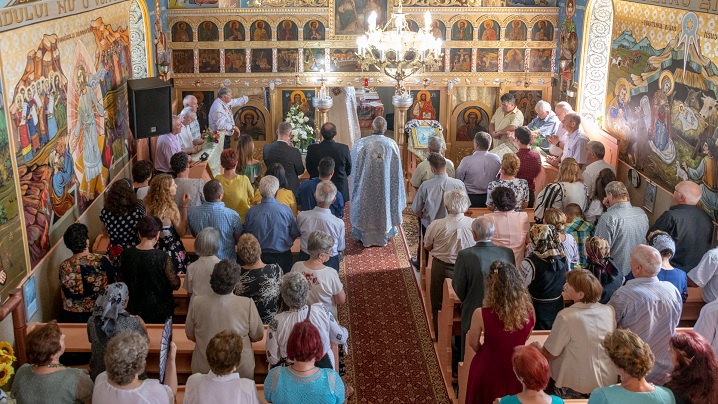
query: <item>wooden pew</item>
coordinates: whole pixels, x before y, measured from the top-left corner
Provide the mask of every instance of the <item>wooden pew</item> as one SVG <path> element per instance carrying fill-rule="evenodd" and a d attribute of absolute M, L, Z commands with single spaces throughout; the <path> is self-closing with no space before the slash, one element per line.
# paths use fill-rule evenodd
<path fill-rule="evenodd" d="M 466 342 L 464 361 L 459 363 L 459 384 L 458 388 L 459 394 L 459 404 L 464 404 L 466 401 L 466 394 L 470 364 L 476 353 Z M 526 345 L 530 345 L 534 342 L 538 342 L 543 345 L 550 334 L 550 330 L 533 330 L 526 341 Z M 677 328 L 676 332 L 685 332 L 692 331 L 692 328 Z M 566 402 L 584 403 L 588 400 L 563 400 Z M 483 343 L 483 333 L 480 341 Z"/>
<path fill-rule="evenodd" d="M 191 360 L 195 344 L 186 337 L 184 324 L 173 324 L 173 340 L 177 346 L 177 354 L 176 359 L 178 378 L 182 384 L 192 374 L 191 367 Z M 65 336 L 65 352 L 91 352 L 91 346 L 87 334 L 87 324 L 58 323 Z M 160 324 L 147 324 L 147 330 L 150 341 L 147 362 L 147 372 L 151 374 L 159 374 L 159 354 L 161 337 L 164 326 Z M 255 358 L 255 381 L 262 384 L 269 370 L 266 358 L 266 335 L 267 329 L 265 325 L 263 340 L 251 343 Z M 27 332 L 31 331 L 42 323 L 30 323 L 27 328 Z"/>
<path fill-rule="evenodd" d="M 175 404 L 182 404 L 185 394 L 186 386 L 182 385 L 178 387 L 178 391 L 175 397 Z M 263 384 L 256 384 L 257 391 L 260 403 L 265 404 L 269 404 L 264 397 L 264 393 Z"/>
<path fill-rule="evenodd" d="M 700 311 L 705 304 L 701 296 L 702 289 L 698 287 L 688 287 L 688 297 L 686 301 L 683 305 L 680 324 L 683 327 L 693 326 L 697 320 L 700 313 Z"/>

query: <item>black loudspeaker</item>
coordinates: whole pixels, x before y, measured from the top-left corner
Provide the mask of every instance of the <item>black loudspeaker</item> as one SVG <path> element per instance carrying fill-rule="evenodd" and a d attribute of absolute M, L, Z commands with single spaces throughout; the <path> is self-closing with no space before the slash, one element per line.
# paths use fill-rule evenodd
<path fill-rule="evenodd" d="M 171 95 L 172 88 L 170 84 L 158 78 L 152 77 L 127 81 L 128 89 L 128 103 L 131 128 L 136 139 L 148 138 L 171 132 L 172 126 Z"/>

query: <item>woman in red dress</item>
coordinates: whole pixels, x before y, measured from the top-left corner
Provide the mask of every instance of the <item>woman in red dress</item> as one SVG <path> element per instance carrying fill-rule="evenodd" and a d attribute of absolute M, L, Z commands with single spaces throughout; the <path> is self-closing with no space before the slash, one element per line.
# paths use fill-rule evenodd
<path fill-rule="evenodd" d="M 491 404 L 497 398 L 522 392 L 522 385 L 514 373 L 511 360 L 514 348 L 525 343 L 533 328 L 535 322 L 531 297 L 518 271 L 514 265 L 496 261 L 490 267 L 488 278 L 487 295 L 484 300 L 484 307 L 477 309 L 472 316 L 471 327 L 466 336 L 469 346 L 477 353 L 471 362 L 468 379 L 466 403 L 477 404 Z M 482 332 L 484 336 L 484 343 L 479 342 Z"/>

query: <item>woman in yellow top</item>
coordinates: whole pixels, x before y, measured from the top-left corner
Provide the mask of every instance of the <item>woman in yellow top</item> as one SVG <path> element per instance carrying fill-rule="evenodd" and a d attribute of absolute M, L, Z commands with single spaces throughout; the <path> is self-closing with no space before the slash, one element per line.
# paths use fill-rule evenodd
<path fill-rule="evenodd" d="M 232 149 L 226 149 L 221 152 L 220 161 L 221 165 L 224 169 L 224 173 L 215 178 L 222 184 L 224 192 L 223 201 L 226 207 L 236 211 L 240 216 L 242 223 L 244 223 L 246 214 L 250 206 L 253 194 L 253 188 L 247 176 L 243 175 L 238 175 L 235 170 L 238 162 L 238 154 Z"/>
<path fill-rule="evenodd" d="M 285 169 L 281 164 L 276 163 L 267 168 L 265 175 L 272 175 L 278 179 L 280 188 L 275 197 L 279 203 L 286 205 L 291 209 L 295 217 L 298 215 L 297 205 L 295 197 L 293 192 L 287 188 L 287 182 Z M 259 204 L 262 199 L 258 188 L 254 195 L 252 202 L 253 205 Z"/>

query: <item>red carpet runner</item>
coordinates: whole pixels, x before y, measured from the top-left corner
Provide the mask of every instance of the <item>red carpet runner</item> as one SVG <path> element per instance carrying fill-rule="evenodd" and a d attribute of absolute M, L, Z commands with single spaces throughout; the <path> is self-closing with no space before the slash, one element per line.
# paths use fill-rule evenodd
<path fill-rule="evenodd" d="M 340 276 L 347 294 L 347 304 L 339 308 L 339 322 L 349 329 L 349 355 L 346 362 L 347 380 L 357 391 L 348 403 L 451 403 L 443 382 L 413 273 L 401 235 L 396 236 L 386 247 L 364 248 L 360 243 L 350 238 L 351 229 L 348 208 L 345 217 L 347 238 L 345 256 Z"/>

